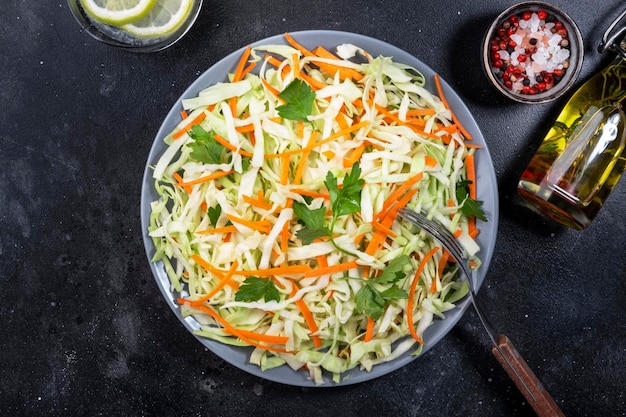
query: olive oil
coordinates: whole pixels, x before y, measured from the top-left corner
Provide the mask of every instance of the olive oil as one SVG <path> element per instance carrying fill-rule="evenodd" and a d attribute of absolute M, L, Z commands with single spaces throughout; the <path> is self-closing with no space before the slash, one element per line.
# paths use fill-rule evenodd
<path fill-rule="evenodd" d="M 626 95 L 626 59 L 618 57 L 604 69 L 590 79 L 570 98 L 545 137 L 538 150 L 523 173 L 518 184 L 518 192 L 534 209 L 567 226 L 581 230 L 588 226 L 594 218 L 626 168 L 626 115 L 623 108 L 623 102 Z"/>

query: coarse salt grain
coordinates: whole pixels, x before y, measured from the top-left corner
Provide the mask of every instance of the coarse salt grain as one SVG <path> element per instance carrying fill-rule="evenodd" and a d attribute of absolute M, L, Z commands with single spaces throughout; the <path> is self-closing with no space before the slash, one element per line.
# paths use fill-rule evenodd
<path fill-rule="evenodd" d="M 526 21 L 521 14 L 514 18 L 507 19 L 506 25 L 502 24 L 491 41 L 493 46 L 492 62 L 499 61 L 499 65 L 492 65 L 493 72 L 500 77 L 505 86 L 517 93 L 528 94 L 534 94 L 552 88 L 560 78 L 554 79 L 552 72 L 559 69 L 567 68 L 570 55 L 567 33 L 563 36 L 555 31 L 555 16 L 551 16 L 548 22 L 539 18 L 539 16 L 535 11 Z M 508 49 L 498 48 L 503 42 Z M 537 76 L 541 76 L 541 82 L 537 81 Z"/>

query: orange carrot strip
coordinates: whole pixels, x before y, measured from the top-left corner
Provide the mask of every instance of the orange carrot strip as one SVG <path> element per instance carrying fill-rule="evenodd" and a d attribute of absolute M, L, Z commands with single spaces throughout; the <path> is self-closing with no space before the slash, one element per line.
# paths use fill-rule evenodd
<path fill-rule="evenodd" d="M 294 302 L 302 314 L 308 327 L 311 332 L 311 337 L 315 347 L 319 349 L 322 345 L 322 342 L 319 336 L 316 334 L 319 330 L 316 322 L 312 314 L 305 301 L 300 298 Z M 296 284 L 292 288 L 291 297 L 294 297 L 297 291 Z"/>
<path fill-rule="evenodd" d="M 281 159 L 281 165 L 280 184 L 283 185 L 287 185 L 289 177 L 290 165 L 290 157 L 288 156 L 283 156 Z"/>
<path fill-rule="evenodd" d="M 364 76 L 364 75 L 353 69 L 340 66 L 336 66 L 325 62 L 314 62 L 318 67 L 332 75 L 339 72 L 341 79 L 345 79 L 350 78 L 356 81 L 361 80 Z M 335 60 L 339 60 L 339 58 L 335 55 L 321 46 L 318 46 L 313 52 L 314 55 L 321 58 L 325 58 Z"/>
<path fill-rule="evenodd" d="M 343 162 L 344 168 L 350 168 L 358 161 L 359 161 L 366 148 L 365 144 L 361 144 L 356 148 L 352 151 L 351 155 L 347 158 L 344 158 Z"/>
<path fill-rule="evenodd" d="M 223 233 L 221 234 L 230 233 L 234 233 L 238 232 L 238 230 L 234 225 L 230 225 L 228 226 L 220 227 L 216 228 L 200 230 L 195 232 L 197 234 L 218 234 Z"/>
<path fill-rule="evenodd" d="M 407 111 L 407 115 L 408 117 L 412 117 L 427 116 L 436 114 L 435 110 L 431 108 L 426 108 L 422 109 L 411 109 Z"/>
<path fill-rule="evenodd" d="M 280 92 L 275 88 L 268 83 L 265 79 L 261 77 L 260 80 L 264 87 L 275 97 L 279 100 L 279 101 L 284 102 L 279 96 L 279 94 Z"/>
<path fill-rule="evenodd" d="M 364 122 L 357 123 L 351 126 L 347 129 L 339 131 L 331 135 L 326 138 L 314 143 L 311 143 L 305 147 L 298 149 L 275 154 L 268 154 L 264 156 L 267 158 L 281 158 L 285 156 L 289 156 L 308 151 L 312 151 L 317 147 L 330 142 L 340 137 L 358 130 L 368 125 L 370 123 L 367 121 L 362 121 Z"/>
<path fill-rule="evenodd" d="M 476 201 L 477 195 L 476 175 L 475 168 L 475 160 L 473 154 L 468 154 L 465 159 L 467 180 L 470 181 L 469 186 L 469 197 Z M 470 217 L 468 225 L 469 233 L 473 233 L 476 228 L 476 220 L 475 216 Z"/>
<path fill-rule="evenodd" d="M 321 255 L 320 255 L 316 257 L 318 264 L 318 266 L 324 268 L 328 266 L 327 258 L 325 256 Z"/>
<path fill-rule="evenodd" d="M 299 54 L 295 53 L 293 54 L 292 55 L 292 59 L 293 63 L 292 74 L 294 79 L 299 78 L 300 74 L 300 67 Z"/>
<path fill-rule="evenodd" d="M 304 171 L 305 166 L 306 167 L 310 152 L 304 152 L 302 155 L 297 167 L 297 169 L 293 180 L 293 184 L 296 185 L 300 184 L 301 182 Z"/>
<path fill-rule="evenodd" d="M 467 179 L 472 182 L 468 185 L 470 192 L 470 198 L 476 199 L 476 182 L 475 163 L 474 154 L 468 154 L 465 159 L 466 167 Z"/>
<path fill-rule="evenodd" d="M 424 268 L 427 263 L 432 257 L 440 248 L 438 247 L 433 247 L 424 257 L 420 263 L 418 267 L 410 287 L 409 296 L 407 306 L 407 324 L 410 332 L 414 339 L 420 344 L 424 344 L 423 340 L 417 334 L 414 327 L 413 320 L 413 315 L 414 301 L 415 293 L 418 281 Z"/>
<path fill-rule="evenodd" d="M 287 349 L 273 347 L 259 342 L 264 342 L 269 339 L 268 343 L 279 344 L 285 344 L 288 338 L 274 339 L 281 336 L 270 336 L 245 330 L 238 329 L 232 325 L 211 308 L 203 305 L 194 305 L 193 308 L 197 309 L 211 316 L 219 323 L 223 326 L 223 331 L 237 337 L 248 344 L 265 350 L 283 353 L 288 353 Z M 183 299 L 177 300 L 181 304 L 190 303 Z M 274 343 L 277 341 L 281 341 L 281 343 Z"/>
<path fill-rule="evenodd" d="M 426 155 L 425 158 L 425 162 L 426 166 L 433 167 L 437 165 L 437 161 L 435 158 L 431 157 L 428 155 Z"/>
<path fill-rule="evenodd" d="M 179 185 L 183 187 L 187 193 L 187 194 L 191 194 L 192 192 L 192 188 L 189 184 L 185 184 L 183 179 L 181 175 L 177 172 L 176 171 L 173 175 L 174 179 L 177 181 L 176 185 Z"/>
<path fill-rule="evenodd" d="M 251 48 L 249 45 L 244 51 L 239 61 L 233 76 L 232 81 L 235 82 L 241 81 L 243 77 L 243 72 L 246 61 L 250 54 Z M 236 111 L 237 101 L 237 96 L 234 96 L 229 99 L 229 105 L 233 116 L 237 115 Z"/>
<path fill-rule="evenodd" d="M 181 110 L 180 113 L 181 117 L 183 120 L 187 118 L 188 117 L 188 113 L 184 110 Z"/>
<path fill-rule="evenodd" d="M 244 277 L 251 276 L 260 276 L 291 275 L 298 275 L 306 273 L 311 271 L 311 267 L 307 265 L 286 265 L 272 268 L 252 270 L 241 270 L 236 272 L 235 275 L 244 276 Z"/>
<path fill-rule="evenodd" d="M 376 229 L 393 238 L 397 237 L 397 234 L 387 227 L 378 222 L 379 221 L 374 220 L 371 224 Z"/>
<path fill-rule="evenodd" d="M 434 79 L 439 96 L 445 108 L 451 110 L 451 109 L 445 97 L 441 83 L 439 75 L 435 73 Z M 451 111 L 453 121 L 457 126 L 460 132 L 462 133 L 466 140 L 472 140 L 472 137 L 458 120 L 455 115 L 455 113 Z"/>
<path fill-rule="evenodd" d="M 251 50 L 251 46 L 248 46 L 244 51 L 239 61 L 233 76 L 233 81 L 240 81 L 242 76 L 243 71 L 246 61 L 248 58 L 250 54 Z"/>
<path fill-rule="evenodd" d="M 243 79 L 250 71 L 256 67 L 256 62 L 252 62 L 245 68 L 244 69 L 241 74 L 241 79 Z"/>
<path fill-rule="evenodd" d="M 204 269 L 217 277 L 221 280 L 223 280 L 225 275 L 228 271 L 224 271 L 216 268 L 208 262 L 203 259 L 198 255 L 194 254 L 190 258 L 200 265 Z M 231 281 L 227 281 L 227 285 L 231 286 L 234 290 L 238 289 L 238 285 Z"/>
<path fill-rule="evenodd" d="M 201 298 L 197 300 L 192 301 L 191 304 L 194 305 L 201 304 L 212 298 L 216 294 L 230 281 L 239 264 L 236 258 L 228 271 L 213 288 L 213 289 L 206 294 Z"/>
<path fill-rule="evenodd" d="M 323 198 L 326 200 L 330 199 L 330 197 L 328 193 L 323 193 L 296 188 L 292 188 L 291 191 L 297 194 L 311 197 L 316 198 Z"/>
<path fill-rule="evenodd" d="M 273 344 L 286 344 L 288 340 L 288 336 L 270 335 L 264 334 L 247 330 L 237 329 L 238 333 L 247 337 L 268 343 Z"/>
<path fill-rule="evenodd" d="M 249 125 L 240 126 L 235 128 L 236 131 L 243 134 L 244 133 L 248 133 L 253 132 L 255 128 L 253 124 L 247 124 Z"/>
<path fill-rule="evenodd" d="M 273 206 L 271 203 L 266 202 L 263 198 L 259 198 L 255 199 L 245 195 L 241 196 L 245 202 L 255 207 L 260 208 L 266 210 L 271 210 Z"/>
<path fill-rule="evenodd" d="M 269 233 L 271 228 L 271 224 L 268 220 L 252 221 L 246 220 L 228 213 L 226 216 L 231 222 L 240 224 L 263 233 Z"/>
<path fill-rule="evenodd" d="M 312 277 L 341 272 L 358 267 L 358 264 L 354 261 L 351 261 L 333 265 L 322 268 L 312 269 L 304 273 L 304 277 Z"/>
<path fill-rule="evenodd" d="M 365 342 L 369 342 L 373 337 L 373 332 L 375 324 L 375 321 L 370 317 L 368 317 L 366 331 L 364 339 Z"/>
<path fill-rule="evenodd" d="M 388 211 L 391 204 L 399 199 L 405 193 L 415 184 L 420 181 L 423 177 L 423 172 L 419 172 L 408 179 L 400 186 L 389 195 L 383 204 L 383 209 L 379 212 L 378 216 L 385 215 Z"/>
<path fill-rule="evenodd" d="M 176 185 L 185 187 L 202 183 L 211 181 L 231 174 L 233 171 L 217 171 L 215 173 L 189 181 L 184 182 L 180 181 L 174 185 Z"/>
<path fill-rule="evenodd" d="M 341 79 L 352 78 L 357 81 L 363 78 L 363 74 L 361 74 L 357 71 L 352 69 L 321 62 L 315 62 L 316 65 L 322 70 L 332 75 L 339 72 Z M 285 38 L 290 45 L 301 52 L 304 56 L 311 57 L 320 57 L 295 41 L 295 39 L 288 33 L 284 33 Z M 334 55 L 330 54 L 334 59 L 338 59 Z M 329 58 L 327 55 L 325 58 Z"/>
<path fill-rule="evenodd" d="M 205 119 L 206 115 L 203 111 L 202 113 L 198 114 L 194 119 L 189 122 L 184 126 L 177 131 L 172 134 L 173 139 L 178 139 L 191 129 L 193 125 L 199 124 L 201 122 Z"/>
<path fill-rule="evenodd" d="M 317 80 L 301 71 L 300 74 L 300 78 L 305 81 L 311 86 L 313 90 L 319 90 L 327 86 L 322 82 Z"/>
<path fill-rule="evenodd" d="M 203 259 L 198 255 L 194 254 L 189 257 L 201 266 L 206 270 L 217 276 L 218 278 L 223 279 L 225 272 L 216 268 L 208 262 Z"/>
<path fill-rule="evenodd" d="M 225 147 L 233 152 L 239 153 L 240 154 L 244 156 L 252 157 L 253 153 L 245 151 L 241 149 L 238 149 L 219 134 L 215 133 L 214 138 Z"/>

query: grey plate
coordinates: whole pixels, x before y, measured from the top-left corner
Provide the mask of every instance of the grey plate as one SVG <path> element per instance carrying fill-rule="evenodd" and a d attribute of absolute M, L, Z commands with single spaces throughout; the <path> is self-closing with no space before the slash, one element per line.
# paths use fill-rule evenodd
<path fill-rule="evenodd" d="M 482 200 L 488 222 L 479 222 L 480 233 L 477 240 L 482 249 L 479 254 L 483 263 L 476 277 L 476 289 L 481 287 L 491 259 L 496 239 L 498 220 L 498 200 L 496 179 L 492 160 L 481 132 L 466 106 L 448 84 L 441 80 L 444 94 L 459 120 L 473 137 L 473 142 L 484 146 L 476 154 L 478 200 Z M 199 91 L 215 83 L 226 81 L 227 72 L 233 72 L 244 49 L 244 47 L 221 60 L 206 71 L 188 88 L 171 109 L 158 132 L 149 155 L 143 178 L 141 201 L 141 220 L 143 237 L 148 259 L 156 253 L 153 243 L 147 232 L 149 223 L 150 203 L 158 199 L 152 176 L 152 168 L 166 148 L 163 139 L 176 125 L 180 119 L 181 99 L 195 97 Z M 312 49 L 320 44 L 332 51 L 338 44 L 349 43 L 360 46 L 374 56 L 380 55 L 393 57 L 394 61 L 410 65 L 422 72 L 427 81 L 426 87 L 431 91 L 436 91 L 433 78 L 435 72 L 421 61 L 400 49 L 379 40 L 356 34 L 336 31 L 304 31 L 291 33 L 293 37 L 304 46 Z M 248 359 L 253 348 L 234 347 L 204 338 L 196 337 L 204 346 L 229 363 L 243 370 L 266 379 L 295 386 L 315 387 L 314 383 L 309 379 L 306 371 L 294 371 L 286 365 L 263 373 L 256 365 L 250 364 Z M 417 358 L 406 354 L 393 361 L 375 366 L 370 372 L 354 369 L 346 373 L 340 384 L 333 383 L 330 375 L 326 375 L 324 387 L 360 383 L 379 377 L 397 369 Z M 435 321 L 424 333 L 425 346 L 423 352 L 432 347 L 448 333 L 460 319 L 469 305 L 469 299 L 464 299 L 456 308 L 446 313 L 446 319 Z M 169 281 L 161 262 L 150 264 L 158 286 L 167 303 L 184 325 L 190 332 L 200 326 L 192 317 L 183 318 L 176 300 L 179 295 L 171 291 Z M 286 43 L 282 34 L 256 42 L 252 46 Z"/>

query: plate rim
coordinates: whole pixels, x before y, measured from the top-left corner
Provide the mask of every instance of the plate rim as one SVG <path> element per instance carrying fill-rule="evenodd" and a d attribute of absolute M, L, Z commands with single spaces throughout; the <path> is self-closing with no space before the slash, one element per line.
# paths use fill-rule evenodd
<path fill-rule="evenodd" d="M 162 140 L 173 128 L 180 113 L 182 99 L 195 96 L 202 89 L 216 82 L 226 80 L 226 73 L 234 69 L 247 45 L 230 53 L 210 66 L 189 85 L 173 104 L 160 126 L 151 146 L 145 166 L 142 181 L 140 209 L 142 239 L 152 274 L 162 295 L 171 309 L 189 333 L 207 349 L 226 362 L 257 377 L 287 385 L 305 387 L 338 387 L 370 381 L 399 369 L 421 356 L 436 345 L 453 329 L 469 307 L 469 297 L 457 303 L 455 308 L 446 313 L 446 319 L 434 322 L 425 332 L 424 337 L 429 343 L 425 345 L 420 355 L 410 355 L 412 349 L 392 361 L 375 365 L 370 372 L 355 368 L 342 374 L 342 381 L 336 383 L 332 381 L 332 376 L 325 372 L 323 385 L 316 385 L 306 372 L 293 370 L 286 365 L 266 371 L 255 365 L 249 363 L 249 355 L 253 348 L 232 346 L 192 334 L 199 326 L 192 317 L 183 318 L 173 292 L 168 290 L 169 280 L 161 262 L 151 262 L 155 247 L 147 231 L 153 198 L 154 184 L 151 167 L 166 147 Z M 491 184 L 491 189 L 486 192 L 485 187 L 478 187 L 478 200 L 482 200 L 488 222 L 480 222 L 478 241 L 483 241 L 488 233 L 487 245 L 482 244 L 479 254 L 482 264 L 475 277 L 475 291 L 480 290 L 492 259 L 496 241 L 499 219 L 499 197 L 494 165 L 487 144 L 473 115 L 452 87 L 440 75 L 440 82 L 446 98 L 465 127 L 472 134 L 474 142 L 483 146 L 476 154 L 477 164 L 477 183 Z M 313 39 L 317 40 L 315 46 L 323 43 L 322 39 L 336 38 L 333 48 L 342 43 L 351 43 L 370 51 L 377 51 L 376 55 L 391 56 L 394 61 L 417 68 L 426 78 L 426 88 L 430 91 L 435 91 L 432 77 L 436 72 L 428 65 L 412 54 L 384 41 L 357 33 L 333 30 L 303 30 L 288 33 L 306 47 Z M 250 43 L 251 47 L 274 44 L 286 44 L 284 34 L 278 34 Z M 212 74 L 224 74 L 219 80 Z M 221 73 L 223 67 L 228 69 Z"/>

